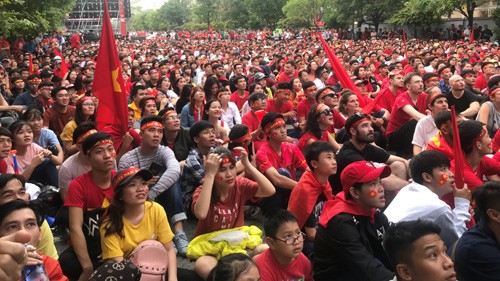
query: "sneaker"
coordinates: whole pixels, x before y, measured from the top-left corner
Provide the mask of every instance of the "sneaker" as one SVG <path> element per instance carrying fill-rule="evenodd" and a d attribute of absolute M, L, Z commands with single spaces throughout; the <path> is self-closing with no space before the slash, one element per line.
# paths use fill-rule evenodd
<path fill-rule="evenodd" d="M 259 216 L 261 212 L 261 208 L 257 206 L 251 205 L 248 210 L 248 211 L 244 213 L 251 219 L 255 219 Z"/>
<path fill-rule="evenodd" d="M 174 239 L 174 243 L 179 254 L 182 256 L 186 257 L 188 244 L 189 244 L 189 241 L 187 237 L 185 232 L 181 231 L 180 231 L 176 233 Z"/>

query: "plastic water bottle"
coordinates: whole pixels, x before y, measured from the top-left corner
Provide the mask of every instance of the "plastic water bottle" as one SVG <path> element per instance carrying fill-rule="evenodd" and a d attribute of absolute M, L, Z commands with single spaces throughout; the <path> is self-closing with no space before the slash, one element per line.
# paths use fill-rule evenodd
<path fill-rule="evenodd" d="M 46 272 L 45 268 L 43 264 L 39 264 L 35 265 L 28 265 L 23 268 L 22 272 L 23 280 L 28 281 L 50 281 Z M 29 250 L 34 248 L 35 247 L 28 243 L 24 245 L 28 251 Z"/>

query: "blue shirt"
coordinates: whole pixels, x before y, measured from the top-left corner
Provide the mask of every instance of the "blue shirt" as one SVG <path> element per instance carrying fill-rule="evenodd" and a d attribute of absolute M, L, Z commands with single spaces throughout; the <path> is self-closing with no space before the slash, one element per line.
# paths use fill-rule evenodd
<path fill-rule="evenodd" d="M 41 133 L 39 137 L 34 139 L 35 143 L 39 145 L 44 148 L 46 148 L 51 145 L 60 145 L 60 143 L 57 137 L 53 131 L 47 128 L 41 128 Z"/>

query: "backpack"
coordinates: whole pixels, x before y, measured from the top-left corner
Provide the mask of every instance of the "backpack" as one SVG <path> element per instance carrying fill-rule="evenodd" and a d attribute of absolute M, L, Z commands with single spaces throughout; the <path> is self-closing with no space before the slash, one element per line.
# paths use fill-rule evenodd
<path fill-rule="evenodd" d="M 168 252 L 165 248 L 163 244 L 158 241 L 154 240 L 145 240 L 138 245 L 132 252 L 129 257 L 130 261 L 141 271 L 141 281 L 165 281 L 168 263 Z"/>

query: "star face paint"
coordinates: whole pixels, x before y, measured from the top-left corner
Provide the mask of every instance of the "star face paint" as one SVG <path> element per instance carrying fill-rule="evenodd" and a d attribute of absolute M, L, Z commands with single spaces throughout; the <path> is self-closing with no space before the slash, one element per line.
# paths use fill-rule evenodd
<path fill-rule="evenodd" d="M 443 173 L 442 175 L 441 173 L 441 176 L 438 182 L 439 185 L 445 185 L 447 183 L 448 179 L 449 178 L 447 174 Z"/>
<path fill-rule="evenodd" d="M 371 189 L 368 194 L 368 195 L 370 198 L 374 198 L 376 197 L 378 193 L 375 189 Z"/>
<path fill-rule="evenodd" d="M 116 157 L 116 152 L 112 152 L 111 155 L 111 157 Z"/>
<path fill-rule="evenodd" d="M 217 179 L 218 181 L 222 181 L 222 176 L 218 176 Z"/>

